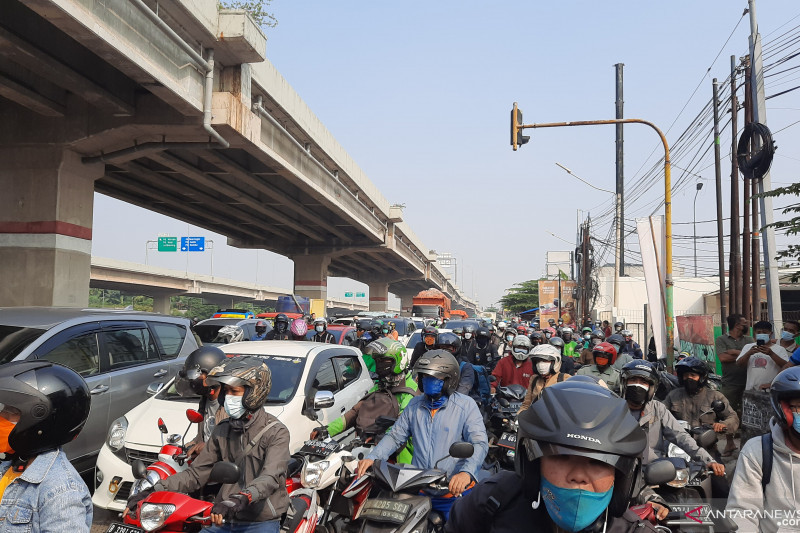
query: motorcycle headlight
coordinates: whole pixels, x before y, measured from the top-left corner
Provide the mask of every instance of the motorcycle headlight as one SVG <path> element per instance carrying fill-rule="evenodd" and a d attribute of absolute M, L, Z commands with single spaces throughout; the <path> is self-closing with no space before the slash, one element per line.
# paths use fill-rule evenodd
<path fill-rule="evenodd" d="M 127 420 L 124 416 L 115 420 L 110 427 L 107 436 L 107 444 L 114 453 L 118 452 L 123 448 L 128 424 Z"/>
<path fill-rule="evenodd" d="M 667 453 L 667 457 L 674 458 L 683 458 L 688 464 L 692 461 L 691 457 L 688 453 L 678 446 L 671 442 L 668 447 Z"/>
<path fill-rule="evenodd" d="M 302 483 L 305 487 L 312 488 L 316 488 L 320 482 L 324 471 L 328 468 L 330 464 L 329 461 L 319 461 L 312 463 L 310 462 L 305 465 L 302 478 Z"/>
<path fill-rule="evenodd" d="M 146 503 L 141 506 L 140 521 L 142 528 L 146 531 L 153 531 L 161 527 L 169 516 L 175 511 L 176 507 L 174 504 L 164 504 Z"/>
<path fill-rule="evenodd" d="M 675 479 L 666 483 L 671 487 L 680 488 L 686 486 L 689 480 L 689 469 L 687 468 L 677 469 Z"/>

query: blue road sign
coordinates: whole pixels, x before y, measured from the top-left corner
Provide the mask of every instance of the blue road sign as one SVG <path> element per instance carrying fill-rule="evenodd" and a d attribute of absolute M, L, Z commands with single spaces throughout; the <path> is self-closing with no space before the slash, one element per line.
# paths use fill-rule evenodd
<path fill-rule="evenodd" d="M 201 252 L 205 250 L 205 237 L 181 237 L 181 251 L 185 251 L 189 252 L 194 251 L 201 251 Z"/>

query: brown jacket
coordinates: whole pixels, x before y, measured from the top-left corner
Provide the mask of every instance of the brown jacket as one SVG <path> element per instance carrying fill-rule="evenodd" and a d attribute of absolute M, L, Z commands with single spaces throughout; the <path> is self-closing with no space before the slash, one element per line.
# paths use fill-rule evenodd
<path fill-rule="evenodd" d="M 520 408 L 520 412 L 529 408 L 533 402 L 539 399 L 544 388 L 565 380 L 570 378 L 570 375 L 562 373 L 558 373 L 549 376 L 546 380 L 539 375 L 535 375 L 530 381 L 525 398 Z"/>
<path fill-rule="evenodd" d="M 157 484 L 157 489 L 179 492 L 193 492 L 206 485 L 213 465 L 221 460 L 236 463 L 242 469 L 239 483 L 223 485 L 214 501 L 219 502 L 242 491 L 248 491 L 252 496 L 252 503 L 234 517 L 236 522 L 257 522 L 278 519 L 288 509 L 289 499 L 285 486 L 286 468 L 290 458 L 289 447 L 290 434 L 285 425 L 262 409 L 258 409 L 245 423 L 242 431 L 235 427 L 236 421 L 226 420 L 216 426 L 205 447 L 188 469 L 169 477 Z M 265 432 L 244 458 L 243 453 L 251 441 L 269 424 L 277 422 Z"/>
<path fill-rule="evenodd" d="M 711 403 L 719 398 L 725 405 L 725 409 L 721 414 L 719 421 L 726 425 L 728 435 L 733 435 L 738 428 L 740 422 L 736 413 L 731 407 L 725 396 L 717 390 L 713 390 L 704 385 L 694 396 L 690 396 L 683 387 L 671 390 L 663 401 L 664 405 L 669 409 L 676 419 L 687 421 L 692 428 L 705 424 L 712 424 L 717 420 L 714 411 L 701 416 L 705 411 L 711 411 Z"/>

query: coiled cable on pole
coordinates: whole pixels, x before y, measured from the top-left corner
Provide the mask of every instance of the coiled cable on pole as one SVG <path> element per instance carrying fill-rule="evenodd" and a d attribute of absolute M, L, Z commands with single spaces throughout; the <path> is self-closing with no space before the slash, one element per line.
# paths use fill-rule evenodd
<path fill-rule="evenodd" d="M 739 139 L 737 146 L 737 158 L 740 170 L 747 179 L 761 179 L 769 171 L 774 155 L 776 149 L 771 132 L 766 125 L 757 122 L 753 122 L 746 125 Z M 750 146 L 757 146 L 756 137 L 760 137 L 761 147 L 757 152 L 751 153 Z"/>

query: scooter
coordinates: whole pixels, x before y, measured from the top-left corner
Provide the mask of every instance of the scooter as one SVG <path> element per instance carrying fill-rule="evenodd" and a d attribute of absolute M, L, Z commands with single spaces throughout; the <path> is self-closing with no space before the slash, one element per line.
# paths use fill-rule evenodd
<path fill-rule="evenodd" d="M 492 401 L 488 424 L 491 432 L 495 438 L 495 442 L 490 446 L 488 462 L 496 461 L 503 469 L 513 469 L 517 439 L 517 414 L 524 400 L 526 388 L 517 384 L 499 387 Z"/>
<path fill-rule="evenodd" d="M 204 527 L 211 524 L 211 510 L 214 504 L 207 501 L 195 499 L 185 494 L 167 491 L 156 491 L 138 503 L 135 510 L 126 514 L 123 519 L 123 523 L 112 523 L 105 533 L 133 533 L 156 532 L 195 533 Z M 212 468 L 208 482 L 224 484 L 235 483 L 239 480 L 240 474 L 238 466 L 229 462 L 217 462 Z M 134 471 L 134 476 L 142 475 L 143 471 Z"/>

